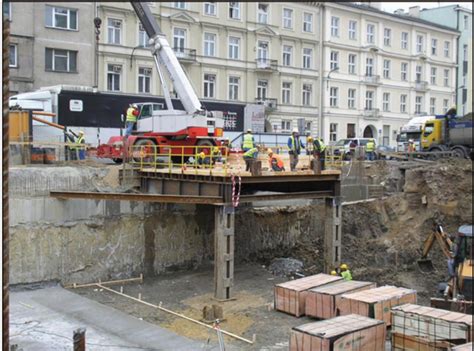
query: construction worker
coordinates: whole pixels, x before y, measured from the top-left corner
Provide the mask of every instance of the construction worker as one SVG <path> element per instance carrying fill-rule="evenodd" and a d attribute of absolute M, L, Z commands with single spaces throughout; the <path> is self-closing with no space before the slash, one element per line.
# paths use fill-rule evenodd
<path fill-rule="evenodd" d="M 369 140 L 366 145 L 366 159 L 370 161 L 373 161 L 375 158 L 375 143 L 374 139 L 369 139 Z"/>
<path fill-rule="evenodd" d="M 413 139 L 409 139 L 408 144 L 408 152 L 415 152 L 415 146 L 414 141 Z"/>
<path fill-rule="evenodd" d="M 74 145 L 69 147 L 70 155 L 70 159 L 73 160 L 84 160 L 85 158 L 85 147 L 81 144 L 85 144 L 85 142 L 84 131 L 80 130 L 78 134 L 74 133 L 71 129 L 69 132 L 65 132 L 66 137 L 68 138 L 71 143 L 74 143 Z"/>
<path fill-rule="evenodd" d="M 269 165 L 270 167 L 273 171 L 278 172 L 285 171 L 284 164 L 280 156 L 273 153 L 272 149 L 268 149 Z"/>
<path fill-rule="evenodd" d="M 254 147 L 250 149 L 243 154 L 243 158 L 246 164 L 246 171 L 250 171 L 251 164 L 257 159 L 258 153 L 258 147 Z"/>
<path fill-rule="evenodd" d="M 306 140 L 306 154 L 309 155 L 313 154 L 314 148 L 312 147 L 314 139 L 313 138 L 310 134 L 311 133 L 307 133 Z"/>
<path fill-rule="evenodd" d="M 197 156 L 197 163 L 199 166 L 203 166 L 205 168 L 210 165 L 210 158 L 209 156 L 208 158 L 204 152 L 200 152 Z"/>
<path fill-rule="evenodd" d="M 249 150 L 256 147 L 255 142 L 251 129 L 247 129 L 246 133 L 243 137 L 242 149 L 244 153 Z"/>
<path fill-rule="evenodd" d="M 138 105 L 136 104 L 131 104 L 127 110 L 126 115 L 126 129 L 125 136 L 127 136 L 131 135 L 134 126 L 137 121 L 138 115 L 139 117 L 139 112 Z"/>
<path fill-rule="evenodd" d="M 314 158 L 319 161 L 321 166 L 321 170 L 324 170 L 325 168 L 326 148 L 326 146 L 321 138 L 317 137 L 313 139 Z"/>
<path fill-rule="evenodd" d="M 223 162 L 226 160 L 222 160 L 222 154 L 219 148 L 219 147 L 216 146 L 212 148 L 212 155 L 211 160 L 213 165 L 217 162 Z"/>
<path fill-rule="evenodd" d="M 352 276 L 350 270 L 348 268 L 347 264 L 341 264 L 340 267 L 341 275 L 344 279 L 349 281 L 352 280 Z"/>
<path fill-rule="evenodd" d="M 301 153 L 301 148 L 305 148 L 305 147 L 299 136 L 298 128 L 294 128 L 292 132 L 292 135 L 289 137 L 287 145 L 288 145 L 290 158 L 290 170 L 295 172 L 298 161 L 299 154 Z"/>

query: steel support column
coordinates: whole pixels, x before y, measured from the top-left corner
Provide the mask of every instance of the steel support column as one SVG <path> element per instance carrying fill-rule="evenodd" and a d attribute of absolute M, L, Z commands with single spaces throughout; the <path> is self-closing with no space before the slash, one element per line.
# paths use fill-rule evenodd
<path fill-rule="evenodd" d="M 233 297 L 234 260 L 234 242 L 235 214 L 233 206 L 215 206 L 215 221 L 214 244 L 214 297 L 218 300 L 227 300 Z"/>
<path fill-rule="evenodd" d="M 341 238 L 342 234 L 341 232 L 342 216 L 341 211 L 342 209 L 340 197 L 333 197 L 331 198 L 326 198 L 325 205 L 325 225 L 324 246 L 325 250 L 324 255 L 324 270 L 328 273 L 341 263 Z"/>

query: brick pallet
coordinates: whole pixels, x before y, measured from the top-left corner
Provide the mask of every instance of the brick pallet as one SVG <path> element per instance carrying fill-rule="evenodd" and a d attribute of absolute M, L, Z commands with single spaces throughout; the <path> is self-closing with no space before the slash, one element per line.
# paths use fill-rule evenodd
<path fill-rule="evenodd" d="M 307 292 L 305 304 L 305 315 L 322 319 L 327 319 L 335 317 L 338 315 L 336 307 L 340 299 L 343 294 L 375 288 L 376 284 L 371 282 L 357 281 L 338 281 L 331 284 L 311 289 Z"/>
<path fill-rule="evenodd" d="M 336 306 L 341 316 L 354 313 L 376 319 L 383 320 L 387 326 L 391 326 L 391 313 L 390 309 L 395 306 L 411 303 L 416 303 L 416 291 L 411 289 L 402 288 L 391 286 L 385 286 L 376 288 L 342 295 L 338 305 Z"/>
<path fill-rule="evenodd" d="M 322 273 L 311 276 L 275 285 L 274 290 L 274 304 L 276 310 L 288 313 L 296 316 L 297 318 L 305 314 L 305 302 L 307 291 L 312 288 L 325 285 L 333 282 L 342 280 L 343 278 Z"/>
<path fill-rule="evenodd" d="M 456 344 L 470 342 L 473 340 L 472 315 L 465 314 L 441 309 L 411 304 L 406 304 L 392 308 L 392 340 L 393 350 L 421 351 L 450 349 Z"/>
<path fill-rule="evenodd" d="M 365 351 L 379 351 L 385 349 L 385 343 L 386 327 L 384 322 L 358 315 L 352 314 L 351 315 L 341 316 L 326 320 L 306 324 L 292 328 L 290 339 L 290 351 L 325 351 L 342 350 Z"/>

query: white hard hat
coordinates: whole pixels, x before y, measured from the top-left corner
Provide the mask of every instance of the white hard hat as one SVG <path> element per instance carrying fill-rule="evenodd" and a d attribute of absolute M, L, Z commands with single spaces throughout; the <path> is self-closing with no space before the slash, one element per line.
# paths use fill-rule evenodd
<path fill-rule="evenodd" d="M 133 105 L 132 103 L 132 107 L 137 108 L 138 108 L 138 106 L 135 102 Z"/>
<path fill-rule="evenodd" d="M 292 133 L 299 133 L 299 132 L 298 128 L 293 128 Z"/>
<path fill-rule="evenodd" d="M 252 130 L 250 129 L 251 128 L 247 129 L 248 134 L 250 132 L 251 134 Z"/>
<path fill-rule="evenodd" d="M 81 130 L 80 129 L 79 134 L 84 134 L 84 132 L 85 131 Z"/>

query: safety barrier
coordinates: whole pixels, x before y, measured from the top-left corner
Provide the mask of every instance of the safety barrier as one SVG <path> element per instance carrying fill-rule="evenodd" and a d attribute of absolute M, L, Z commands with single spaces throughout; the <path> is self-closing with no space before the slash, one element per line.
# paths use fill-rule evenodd
<path fill-rule="evenodd" d="M 191 145 L 169 146 L 157 145 L 150 143 L 145 145 L 134 145 L 129 148 L 129 163 L 142 169 L 146 168 L 155 171 L 159 169 L 166 170 L 170 173 L 177 168 L 182 170 L 190 171 L 194 170 L 196 174 L 200 174 L 199 170 L 207 170 L 211 173 L 215 171 L 223 172 L 226 177 L 229 173 L 229 148 L 224 146 L 211 146 L 207 145 L 195 146 Z"/>

